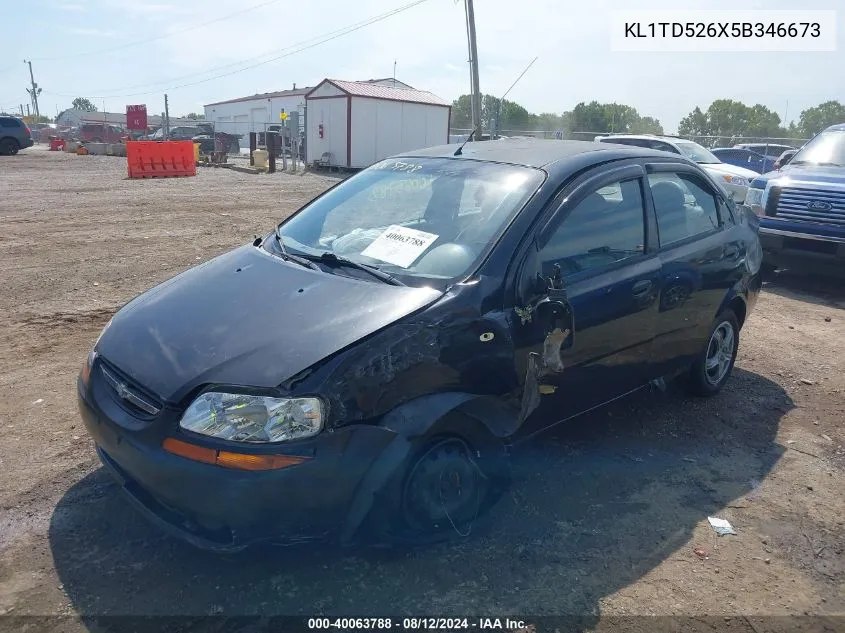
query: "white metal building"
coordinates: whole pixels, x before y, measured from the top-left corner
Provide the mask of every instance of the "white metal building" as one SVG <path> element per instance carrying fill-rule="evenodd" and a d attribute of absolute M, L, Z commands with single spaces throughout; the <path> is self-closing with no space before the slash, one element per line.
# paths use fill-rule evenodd
<path fill-rule="evenodd" d="M 328 153 L 332 165 L 353 168 L 363 168 L 393 154 L 448 143 L 451 105 L 430 92 L 390 85 L 390 80 L 374 80 L 359 82 L 325 79 L 305 95 L 306 107 L 306 163 L 312 164 Z"/>
<path fill-rule="evenodd" d="M 266 124 L 280 122 L 280 114 L 282 110 L 286 112 L 299 111 L 300 115 L 304 114 L 305 96 L 312 88 L 305 88 L 258 94 L 250 96 L 212 103 L 204 106 L 205 116 L 206 121 L 215 123 L 219 129 L 229 133 L 246 135 L 250 132 L 264 132 Z"/>

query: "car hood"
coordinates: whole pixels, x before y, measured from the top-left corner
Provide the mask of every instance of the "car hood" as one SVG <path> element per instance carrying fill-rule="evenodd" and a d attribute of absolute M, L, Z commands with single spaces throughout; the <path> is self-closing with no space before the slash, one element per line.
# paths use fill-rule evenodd
<path fill-rule="evenodd" d="M 716 164 L 701 164 L 700 166 L 711 173 L 722 174 L 728 174 L 734 176 L 746 177 L 749 181 L 760 175 L 759 173 L 749 169 L 725 163 L 718 163 Z"/>
<path fill-rule="evenodd" d="M 796 165 L 788 164 L 779 170 L 766 173 L 762 175 L 758 175 L 753 184 L 755 188 L 764 188 L 768 182 L 776 180 L 785 185 L 790 182 L 812 184 L 820 184 L 845 185 L 845 168 L 840 167 L 802 165 Z"/>
<path fill-rule="evenodd" d="M 198 386 L 212 383 L 271 388 L 328 356 L 391 323 L 436 301 L 443 293 L 432 289 L 395 286 L 307 269 L 274 256 L 255 246 L 245 246 L 195 267 L 137 297 L 116 314 L 96 345 L 99 354 L 146 388 L 168 402 L 177 403 Z"/>

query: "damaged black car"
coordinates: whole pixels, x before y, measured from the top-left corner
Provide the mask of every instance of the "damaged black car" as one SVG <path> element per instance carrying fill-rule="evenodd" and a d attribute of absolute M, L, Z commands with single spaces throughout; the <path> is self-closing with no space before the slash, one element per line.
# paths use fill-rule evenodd
<path fill-rule="evenodd" d="M 756 215 L 736 204 L 698 165 L 681 157 L 646 149 L 591 143 L 517 139 L 436 147 L 381 161 L 321 194 L 262 238 L 195 267 L 137 297 L 116 313 L 91 350 L 78 379 L 79 407 L 100 459 L 141 513 L 171 533 L 203 548 L 226 551 L 257 543 L 292 543 L 319 539 L 427 542 L 469 532 L 508 485 L 508 449 L 545 429 L 647 385 L 678 378 L 696 395 L 716 395 L 731 375 L 742 327 L 759 294 L 761 258 Z"/>

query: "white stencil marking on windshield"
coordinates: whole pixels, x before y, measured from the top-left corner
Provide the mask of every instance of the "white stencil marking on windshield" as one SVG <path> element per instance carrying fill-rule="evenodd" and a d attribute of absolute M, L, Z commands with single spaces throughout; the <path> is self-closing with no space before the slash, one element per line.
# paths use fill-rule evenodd
<path fill-rule="evenodd" d="M 434 234 L 396 225 L 391 225 L 360 254 L 379 260 L 407 269 L 439 236 Z"/>

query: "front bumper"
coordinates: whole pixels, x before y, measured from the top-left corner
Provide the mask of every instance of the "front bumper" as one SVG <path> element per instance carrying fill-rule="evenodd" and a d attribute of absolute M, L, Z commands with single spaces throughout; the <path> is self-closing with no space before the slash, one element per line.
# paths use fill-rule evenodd
<path fill-rule="evenodd" d="M 138 510 L 161 529 L 200 548 L 221 551 L 236 551 L 256 542 L 294 543 L 328 538 L 347 527 L 347 516 L 359 485 L 377 459 L 396 436 L 391 432 L 376 426 L 363 425 L 346 427 L 297 444 L 296 453 L 313 457 L 304 463 L 283 469 L 257 472 L 243 471 L 196 462 L 164 451 L 158 438 L 151 440 L 151 432 L 128 429 L 109 418 L 97 404 L 97 397 L 80 382 L 78 404 L 85 426 L 92 437 L 102 463 L 118 482 L 122 491 Z"/>
<path fill-rule="evenodd" d="M 764 262 L 779 267 L 793 267 L 816 266 L 830 268 L 833 272 L 845 271 L 845 237 L 813 234 L 797 231 L 760 226 L 759 235 L 764 254 Z"/>

